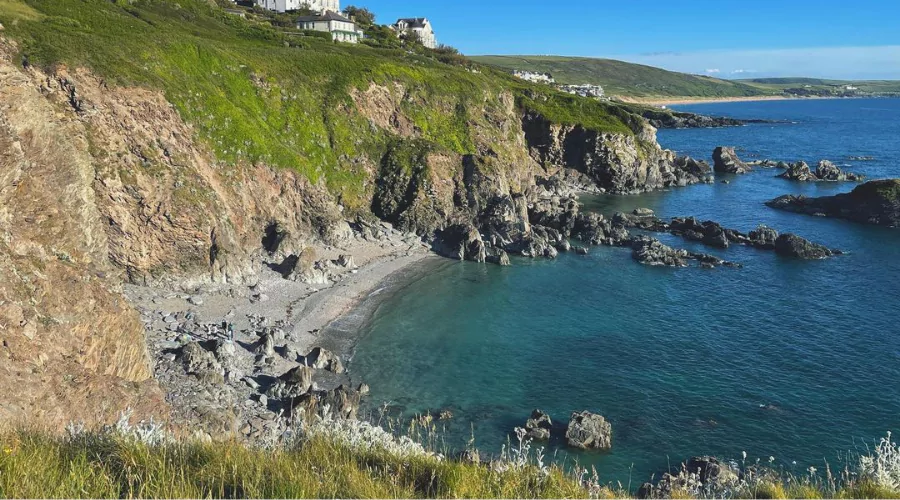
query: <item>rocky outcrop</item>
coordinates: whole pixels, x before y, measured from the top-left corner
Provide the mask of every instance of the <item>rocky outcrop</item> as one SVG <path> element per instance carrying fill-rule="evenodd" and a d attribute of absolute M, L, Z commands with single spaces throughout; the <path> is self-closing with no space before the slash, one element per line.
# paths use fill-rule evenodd
<path fill-rule="evenodd" d="M 816 259 L 823 259 L 834 255 L 841 252 L 834 251 L 822 245 L 812 243 L 805 239 L 794 234 L 786 233 L 779 236 L 776 240 L 774 245 L 776 253 L 785 256 L 811 260 Z"/>
<path fill-rule="evenodd" d="M 863 177 L 857 174 L 846 172 L 842 170 L 831 162 L 826 160 L 820 160 L 814 173 L 806 162 L 800 161 L 786 165 L 786 171 L 776 177 L 784 179 L 803 182 L 835 181 L 862 181 Z"/>
<path fill-rule="evenodd" d="M 811 215 L 848 219 L 856 222 L 894 227 L 900 224 L 900 179 L 888 179 L 868 182 L 859 186 L 849 193 L 817 198 L 812 198 L 801 195 L 785 195 L 765 203 L 770 207 L 778 209 Z"/>
<path fill-rule="evenodd" d="M 552 422 L 550 416 L 544 412 L 536 408 L 532 413 L 530 418 L 525 422 L 526 437 L 540 441 L 545 441 L 550 439 L 552 427 Z"/>
<path fill-rule="evenodd" d="M 713 153 L 714 169 L 716 173 L 743 174 L 752 170 L 752 167 L 740 160 L 733 147 L 724 147 L 720 146 L 715 149 Z"/>
<path fill-rule="evenodd" d="M 679 267 L 687 267 L 689 259 L 699 262 L 701 267 L 710 268 L 719 266 L 740 267 L 738 264 L 720 259 L 712 255 L 692 252 L 682 249 L 675 249 L 663 244 L 657 239 L 644 236 L 632 238 L 632 258 L 642 264 L 654 266 Z"/>
<path fill-rule="evenodd" d="M 586 411 L 572 413 L 572 415 L 565 434 L 567 444 L 572 447 L 583 449 L 610 450 L 612 445 L 611 440 L 612 434 L 611 425 L 603 416 L 591 413 Z"/>
<path fill-rule="evenodd" d="M 757 119 L 738 119 L 726 117 L 721 117 L 709 116 L 692 113 L 652 108 L 646 108 L 641 112 L 641 116 L 648 120 L 651 125 L 658 129 L 712 128 L 742 126 L 749 124 L 776 123 L 778 121 Z"/>
<path fill-rule="evenodd" d="M 636 193 L 676 186 L 683 186 L 704 182 L 707 176 L 703 174 L 698 175 L 696 163 L 686 167 L 685 162 L 677 163 L 673 153 L 659 147 L 655 139 L 655 129 L 643 122 L 635 123 L 634 135 L 626 134 L 600 133 L 577 126 L 554 124 L 542 116 L 534 113 L 526 113 L 523 122 L 525 138 L 533 158 L 545 168 L 563 167 L 575 170 L 591 178 L 602 191 L 620 194 Z"/>
<path fill-rule="evenodd" d="M 614 224 L 627 228 L 635 228 L 657 232 L 665 232 L 710 246 L 720 248 L 727 248 L 732 244 L 746 245 L 765 250 L 774 250 L 781 255 L 812 259 L 823 258 L 842 254 L 837 250 L 832 250 L 792 234 L 779 235 L 778 231 L 763 225 L 747 234 L 733 229 L 726 228 L 713 221 L 698 222 L 695 218 L 673 218 L 668 223 L 646 212 L 639 212 L 643 215 L 616 213 L 613 219 Z M 632 238 L 633 257 L 641 263 L 677 267 L 685 267 L 688 259 L 696 260 L 706 267 L 724 265 L 735 266 L 736 264 L 720 260 L 713 256 L 674 249 L 648 237 Z"/>

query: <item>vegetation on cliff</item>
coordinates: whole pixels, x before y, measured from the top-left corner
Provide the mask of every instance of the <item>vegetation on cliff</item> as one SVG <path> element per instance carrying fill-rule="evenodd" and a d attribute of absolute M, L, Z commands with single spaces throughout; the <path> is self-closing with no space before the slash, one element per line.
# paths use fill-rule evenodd
<path fill-rule="evenodd" d="M 351 95 L 354 89 L 362 91 L 374 84 L 398 88 L 400 106 L 411 119 L 416 135 L 436 148 L 459 154 L 475 153 L 474 128 L 491 129 L 479 109 L 498 105 L 501 93 L 514 92 L 519 106 L 544 113 L 563 123 L 578 123 L 591 129 L 630 134 L 634 128 L 626 111 L 519 82 L 496 70 L 477 71 L 460 65 L 442 63 L 440 54 L 337 44 L 231 14 L 204 0 L 173 0 L 106 1 L 28 0 L 0 2 L 0 20 L 6 28 L 3 35 L 18 41 L 22 63 L 49 69 L 59 65 L 86 67 L 106 79 L 108 85 L 138 85 L 161 90 L 223 162 L 245 161 L 295 169 L 315 183 L 321 180 L 351 209 L 365 206 L 372 192 L 366 192 L 366 166 L 354 160 L 363 157 L 379 160 L 389 151 L 395 139 L 355 111 Z"/>
<path fill-rule="evenodd" d="M 900 448 L 886 436 L 872 450 L 841 470 L 789 467 L 779 466 L 771 456 L 766 464 L 744 458 L 729 465 L 707 456 L 688 461 L 699 469 L 690 471 L 686 465 L 662 477 L 657 484 L 603 484 L 597 474 L 577 466 L 565 467 L 545 459 L 542 448 L 535 449 L 519 428 L 519 440 L 488 460 L 472 450 L 452 460 L 407 436 L 397 436 L 369 424 L 353 421 L 331 422 L 319 421 L 304 428 L 294 441 L 258 449 L 232 441 L 211 442 L 189 437 L 178 438 L 153 423 L 131 425 L 125 416 L 115 425 L 89 432 L 72 425 L 62 437 L 31 431 L 8 431 L 0 434 L 0 498 L 627 498 L 637 496 L 643 498 L 900 498 Z M 435 442 L 433 427 L 425 441 Z"/>

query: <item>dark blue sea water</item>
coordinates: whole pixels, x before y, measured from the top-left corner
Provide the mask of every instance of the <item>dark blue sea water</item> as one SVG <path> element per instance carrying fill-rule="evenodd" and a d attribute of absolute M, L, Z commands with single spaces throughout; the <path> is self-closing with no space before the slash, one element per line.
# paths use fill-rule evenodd
<path fill-rule="evenodd" d="M 796 261 L 741 246 L 713 253 L 744 264 L 744 269 L 661 269 L 637 265 L 625 249 L 594 248 L 589 256 L 562 255 L 557 261 L 517 259 L 511 268 L 444 261 L 430 267 L 380 303 L 364 329 L 350 369 L 372 386 L 371 407 L 387 402 L 407 414 L 450 407 L 455 417 L 446 423 L 448 446 L 461 446 L 473 432 L 479 449 L 495 452 L 533 408 L 542 408 L 563 424 L 572 411 L 588 409 L 606 415 L 614 429 L 612 452 L 566 455 L 596 466 L 604 479 L 640 481 L 693 454 L 774 458 L 780 463 L 818 466 L 900 427 L 900 231 L 781 212 L 767 208 L 763 202 L 785 193 L 820 195 L 852 190 L 854 184 L 799 184 L 775 178 L 776 170 L 760 170 L 722 182 L 644 195 L 585 199 L 590 208 L 608 213 L 648 206 L 664 217 L 693 215 L 745 231 L 763 223 L 848 252 L 845 256 L 822 261 Z M 712 115 L 786 120 L 792 123 L 721 129 L 659 131 L 663 147 L 707 159 L 716 145 L 734 145 L 744 158 L 803 159 L 811 163 L 826 158 L 873 178 L 900 177 L 900 100 L 813 100 L 698 105 L 681 108 Z M 679 239 L 662 237 L 668 243 L 697 249 Z M 874 156 L 876 161 L 851 161 L 849 156 Z"/>

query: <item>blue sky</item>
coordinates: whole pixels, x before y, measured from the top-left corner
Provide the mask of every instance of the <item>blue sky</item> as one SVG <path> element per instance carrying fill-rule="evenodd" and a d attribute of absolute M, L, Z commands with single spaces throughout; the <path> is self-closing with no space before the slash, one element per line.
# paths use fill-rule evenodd
<path fill-rule="evenodd" d="M 467 54 L 549 54 L 616 58 L 692 73 L 707 73 L 722 77 L 801 76 L 841 78 L 869 78 L 900 79 L 900 0 L 782 0 L 778 1 L 692 0 L 567 0 L 552 2 L 528 0 L 356 0 L 356 4 L 368 7 L 376 13 L 380 22 L 387 23 L 399 17 L 426 16 L 434 25 L 440 42 L 455 46 Z"/>

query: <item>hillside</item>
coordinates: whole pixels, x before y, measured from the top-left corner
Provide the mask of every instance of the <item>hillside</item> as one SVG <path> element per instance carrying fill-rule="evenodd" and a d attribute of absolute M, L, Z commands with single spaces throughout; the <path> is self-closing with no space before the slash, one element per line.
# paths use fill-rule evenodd
<path fill-rule="evenodd" d="M 184 296 L 204 287 L 224 286 L 243 300 L 263 272 L 289 265 L 301 276 L 317 271 L 348 250 L 357 241 L 372 243 L 369 228 L 383 222 L 417 246 L 425 245 L 453 258 L 505 263 L 508 252 L 531 257 L 556 256 L 555 243 L 572 232 L 576 208 L 559 206 L 575 188 L 618 193 L 632 193 L 702 182 L 707 172 L 659 147 L 652 128 L 628 107 L 565 94 L 417 46 L 389 49 L 338 44 L 250 17 L 235 16 L 208 0 L 82 0 L 0 0 L 0 286 L 0 346 L 0 419 L 35 421 L 57 429 L 71 420 L 103 423 L 128 406 L 140 417 L 166 418 L 172 414 L 164 400 L 180 406 L 186 420 L 202 414 L 217 429 L 239 429 L 250 417 L 231 412 L 241 401 L 213 402 L 226 410 L 197 409 L 181 398 L 166 398 L 153 367 L 168 361 L 146 344 L 149 310 L 142 316 L 124 296 L 123 285 L 160 286 Z M 228 390 L 246 391 L 248 386 L 229 377 Z M 601 227 L 590 230 L 597 241 L 609 241 Z M 546 203 L 540 197 L 548 188 L 560 194 Z M 191 378 L 178 363 L 180 377 Z M 192 429 L 206 424 L 189 420 Z"/>
<path fill-rule="evenodd" d="M 770 90 L 740 82 L 674 72 L 648 66 L 607 59 L 552 56 L 473 56 L 472 60 L 508 70 L 524 70 L 552 74 L 556 81 L 563 84 L 593 84 L 603 86 L 608 95 L 645 98 L 664 97 L 700 97 L 713 98 L 758 96 L 772 94 Z"/>
<path fill-rule="evenodd" d="M 864 96 L 868 95 L 881 96 L 900 96 L 900 81 L 880 80 L 835 80 L 812 78 L 788 77 L 786 78 L 764 78 L 737 80 L 742 83 L 754 86 L 769 92 L 779 92 L 795 94 L 830 95 Z M 848 91 L 847 87 L 854 88 Z"/>

